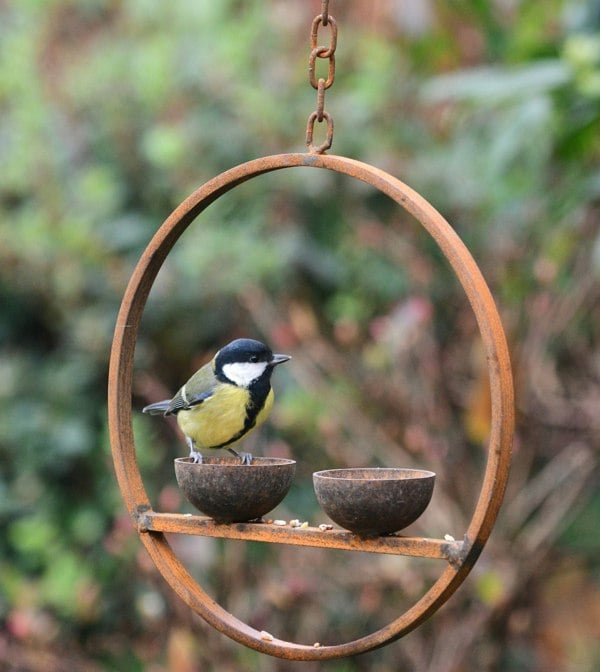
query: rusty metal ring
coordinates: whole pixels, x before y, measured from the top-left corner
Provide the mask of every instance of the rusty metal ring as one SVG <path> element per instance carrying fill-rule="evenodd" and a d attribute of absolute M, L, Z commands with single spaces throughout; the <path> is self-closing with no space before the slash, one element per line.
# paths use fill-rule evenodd
<path fill-rule="evenodd" d="M 309 57 L 309 82 L 314 89 L 318 89 L 318 81 L 316 77 L 316 58 L 326 58 L 322 55 L 325 53 L 325 47 L 317 47 L 311 50 Z M 335 76 L 335 56 L 332 52 L 327 58 L 329 59 L 328 68 L 328 76 L 324 83 L 324 88 L 327 89 L 333 85 Z"/>
<path fill-rule="evenodd" d="M 509 471 L 514 421 L 512 378 L 506 340 L 500 319 L 489 289 L 470 253 L 445 219 L 422 197 L 399 180 L 381 170 L 355 160 L 337 156 L 309 154 L 283 154 L 260 158 L 237 166 L 212 179 L 192 194 L 172 213 L 155 234 L 135 268 L 126 290 L 117 320 L 111 353 L 108 403 L 110 438 L 118 481 L 129 513 L 134 517 L 150 506 L 136 461 L 132 421 L 132 388 L 134 353 L 140 321 L 147 298 L 156 276 L 173 245 L 196 217 L 214 201 L 243 182 L 269 172 L 295 167 L 311 167 L 331 170 L 367 183 L 388 196 L 416 218 L 434 239 L 447 259 L 467 295 L 475 315 L 486 352 L 491 391 L 492 416 L 487 463 L 477 504 L 465 536 L 462 553 L 452 560 L 426 594 L 401 616 L 380 630 L 348 643 L 315 647 L 275 639 L 267 641 L 255 630 L 235 617 L 213 601 L 184 569 L 161 532 L 143 532 L 140 536 L 159 571 L 179 596 L 211 625 L 238 642 L 264 653 L 290 660 L 323 660 L 353 655 L 377 648 L 406 634 L 431 616 L 455 591 L 472 568 L 490 534 L 502 501 Z"/>
<path fill-rule="evenodd" d="M 333 118 L 328 112 L 322 110 L 322 117 L 327 123 L 326 137 L 323 143 L 319 145 L 314 145 L 313 143 L 315 122 L 322 123 L 318 118 L 318 111 L 314 111 L 309 116 L 307 122 L 306 137 L 306 141 L 305 141 L 310 153 L 321 154 L 331 148 L 333 140 L 334 125 Z"/>
<path fill-rule="evenodd" d="M 321 55 L 322 58 L 328 58 L 335 52 L 337 45 L 337 24 L 335 20 L 331 15 L 326 15 L 326 21 L 324 15 L 319 13 L 313 20 L 311 28 L 311 50 L 317 48 L 318 44 L 318 31 L 320 25 L 326 26 L 329 25 L 331 30 L 330 41 L 330 45 Z"/>

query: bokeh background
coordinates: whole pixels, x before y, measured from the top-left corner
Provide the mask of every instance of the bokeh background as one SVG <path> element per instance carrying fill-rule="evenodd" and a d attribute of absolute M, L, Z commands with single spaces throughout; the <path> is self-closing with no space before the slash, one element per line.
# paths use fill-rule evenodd
<path fill-rule="evenodd" d="M 106 416 L 107 365 L 116 313 L 132 268 L 159 225 L 183 198 L 220 171 L 261 155 L 303 150 L 305 121 L 316 102 L 307 79 L 310 25 L 321 4 L 314 0 L 170 0 L 3 0 L 0 14 L 0 669 L 22 672 L 137 670 L 172 672 L 260 670 L 417 671 L 591 672 L 600 668 L 599 515 L 600 341 L 600 3 L 596 0 L 331 1 L 340 28 L 335 85 L 327 92 L 326 107 L 336 121 L 333 151 L 385 168 L 420 192 L 443 213 L 472 251 L 497 301 L 510 343 L 516 384 L 517 428 L 508 496 L 488 546 L 460 591 L 424 626 L 383 650 L 327 664 L 287 663 L 258 654 L 226 639 L 190 613 L 156 573 L 124 510 L 111 463 Z M 439 473 L 433 502 L 413 533 L 461 538 L 473 511 L 486 454 L 490 403 L 485 361 L 476 325 L 463 293 L 436 246 L 410 217 L 376 191 L 326 171 L 295 169 L 247 182 L 210 207 L 179 240 L 152 289 L 137 350 L 134 409 L 171 393 L 222 344 L 239 335 L 260 338 L 295 358 L 274 375 L 277 400 L 272 419 L 250 446 L 255 452 L 298 459 L 297 482 L 274 516 L 324 523 L 312 491 L 311 474 L 317 469 L 348 466 L 421 466 Z M 173 538 L 176 551 L 208 592 L 237 616 L 282 638 L 310 644 L 346 642 L 387 624 L 418 599 L 440 572 L 439 562 L 196 538 Z M 175 484 L 171 460 L 186 449 L 169 422 L 135 414 L 139 464 L 155 509 L 188 512 Z"/>

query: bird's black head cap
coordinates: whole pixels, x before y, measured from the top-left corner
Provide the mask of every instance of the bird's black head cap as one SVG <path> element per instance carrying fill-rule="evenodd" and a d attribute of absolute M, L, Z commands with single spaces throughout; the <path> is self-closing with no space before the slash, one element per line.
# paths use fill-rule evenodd
<path fill-rule="evenodd" d="M 233 340 L 225 346 L 217 353 L 215 364 L 218 371 L 222 370 L 224 365 L 239 362 L 272 362 L 273 354 L 270 348 L 260 341 L 244 338 Z"/>

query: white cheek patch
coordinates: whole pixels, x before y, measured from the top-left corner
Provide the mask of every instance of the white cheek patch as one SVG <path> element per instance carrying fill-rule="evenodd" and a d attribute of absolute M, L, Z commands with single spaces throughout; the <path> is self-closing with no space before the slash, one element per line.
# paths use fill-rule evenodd
<path fill-rule="evenodd" d="M 239 363 L 224 364 L 223 369 L 223 373 L 228 379 L 237 385 L 243 387 L 248 387 L 252 382 L 260 377 L 264 372 L 268 365 L 266 362 L 259 362 L 255 363 L 247 362 Z"/>

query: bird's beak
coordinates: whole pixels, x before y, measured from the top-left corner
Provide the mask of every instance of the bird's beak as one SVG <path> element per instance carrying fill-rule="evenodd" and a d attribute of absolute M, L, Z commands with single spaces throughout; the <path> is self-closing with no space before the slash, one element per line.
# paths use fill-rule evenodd
<path fill-rule="evenodd" d="M 273 354 L 270 364 L 273 367 L 277 365 L 285 362 L 291 359 L 291 356 L 284 354 Z"/>

